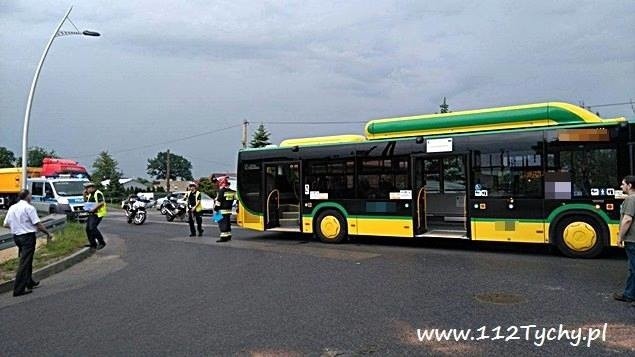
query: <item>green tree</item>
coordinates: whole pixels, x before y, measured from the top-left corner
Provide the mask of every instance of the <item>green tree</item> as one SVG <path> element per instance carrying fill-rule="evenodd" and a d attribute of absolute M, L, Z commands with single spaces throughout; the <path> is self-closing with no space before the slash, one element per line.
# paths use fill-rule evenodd
<path fill-rule="evenodd" d="M 254 132 L 252 140 L 250 142 L 250 146 L 251 148 L 255 148 L 264 147 L 271 144 L 269 141 L 270 133 L 265 129 L 264 124 L 261 123 L 255 132 Z"/>
<path fill-rule="evenodd" d="M 91 167 L 95 168 L 92 174 L 92 180 L 100 187 L 104 188 L 105 194 L 112 198 L 119 198 L 124 195 L 125 191 L 122 185 L 119 181 L 124 174 L 119 170 L 117 161 L 113 159 L 111 155 L 106 151 L 102 151 Z M 101 182 L 105 180 L 110 180 L 108 187 L 102 187 Z"/>
<path fill-rule="evenodd" d="M 57 158 L 59 157 L 54 150 L 48 151 L 41 147 L 30 147 L 28 151 L 28 155 L 27 164 L 28 167 L 41 167 L 42 165 L 43 159 L 47 157 L 52 158 Z M 22 166 L 22 159 L 20 156 L 16 161 L 16 166 Z"/>
<path fill-rule="evenodd" d="M 193 180 L 192 171 L 192 165 L 190 161 L 183 157 L 174 153 L 170 153 L 170 178 L 173 179 L 181 178 L 183 180 Z M 149 175 L 157 179 L 167 179 L 167 152 L 159 152 L 155 158 L 148 159 L 147 172 Z"/>
<path fill-rule="evenodd" d="M 0 147 L 0 168 L 13 167 L 15 163 L 16 159 L 14 153 L 6 148 L 7 147 Z"/>
<path fill-rule="evenodd" d="M 217 193 L 218 188 L 216 183 L 212 182 L 210 178 L 205 177 L 198 180 L 197 179 L 198 187 L 199 191 L 203 192 L 209 195 L 210 197 L 215 198 Z"/>
<path fill-rule="evenodd" d="M 446 97 L 443 98 L 443 102 L 440 106 L 440 113 L 450 113 L 449 106 L 446 101 Z"/>

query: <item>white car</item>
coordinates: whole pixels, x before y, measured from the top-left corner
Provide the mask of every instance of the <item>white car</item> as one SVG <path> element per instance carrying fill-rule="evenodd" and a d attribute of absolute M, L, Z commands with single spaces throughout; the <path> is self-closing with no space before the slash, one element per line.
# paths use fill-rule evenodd
<path fill-rule="evenodd" d="M 212 216 L 215 203 L 215 200 L 205 193 L 201 193 L 202 212 L 204 215 L 208 214 Z"/>

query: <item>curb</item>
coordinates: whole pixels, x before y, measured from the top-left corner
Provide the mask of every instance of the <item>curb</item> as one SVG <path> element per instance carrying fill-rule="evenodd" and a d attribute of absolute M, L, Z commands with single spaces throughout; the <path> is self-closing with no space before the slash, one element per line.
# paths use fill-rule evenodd
<path fill-rule="evenodd" d="M 65 258 L 50 264 L 38 270 L 33 272 L 34 279 L 39 280 L 43 279 L 67 269 L 94 254 L 95 250 L 86 247 Z M 0 293 L 8 292 L 13 290 L 14 279 L 1 283 L 0 284 Z"/>

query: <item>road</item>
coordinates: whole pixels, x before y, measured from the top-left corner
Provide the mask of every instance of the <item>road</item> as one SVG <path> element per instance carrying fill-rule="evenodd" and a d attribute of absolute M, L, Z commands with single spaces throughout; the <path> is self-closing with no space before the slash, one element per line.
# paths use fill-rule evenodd
<path fill-rule="evenodd" d="M 233 355 L 256 356 L 279 355 L 436 355 L 476 354 L 525 355 L 579 355 L 632 354 L 635 349 L 635 308 L 612 300 L 610 294 L 621 289 L 627 272 L 624 252 L 616 251 L 598 260 L 574 260 L 555 255 L 538 246 L 477 244 L 444 240 L 417 242 L 368 238 L 341 245 L 325 245 L 306 236 L 263 233 L 234 229 L 234 239 L 228 243 L 216 243 L 217 229 L 207 217 L 204 237 L 189 238 L 187 225 L 180 222 L 168 223 L 154 211 L 143 226 L 130 226 L 116 210 L 100 225 L 109 245 L 77 266 L 44 280 L 35 293 L 15 299 L 9 294 L 0 295 L 0 355 L 13 356 L 53 355 Z M 582 329 L 601 328 L 606 323 L 606 341 L 581 340 L 578 347 L 565 340 L 540 342 L 540 328 Z M 420 341 L 416 330 L 431 329 L 472 329 L 471 339 L 457 342 Z M 497 335 L 513 338 L 491 340 Z"/>

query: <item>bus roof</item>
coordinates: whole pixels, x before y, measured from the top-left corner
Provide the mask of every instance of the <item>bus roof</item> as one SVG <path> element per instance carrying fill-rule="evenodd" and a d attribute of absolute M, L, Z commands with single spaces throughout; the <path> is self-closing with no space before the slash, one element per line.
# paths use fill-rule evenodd
<path fill-rule="evenodd" d="M 550 126 L 596 124 L 620 122 L 624 122 L 626 118 L 603 119 L 588 110 L 572 104 L 559 102 L 549 102 L 524 105 L 491 108 L 438 114 L 422 115 L 372 120 L 368 122 L 365 129 L 367 137 L 372 140 L 377 139 L 442 134 L 449 134 L 510 129 L 524 129 L 532 127 L 545 127 Z"/>
<path fill-rule="evenodd" d="M 279 146 L 282 147 L 304 146 L 317 145 L 332 144 L 353 143 L 357 143 L 366 141 L 366 137 L 359 135 L 335 135 L 333 136 L 311 137 L 305 138 L 287 139 L 282 141 Z"/>
<path fill-rule="evenodd" d="M 380 140 L 393 140 L 406 139 L 418 136 L 428 137 L 450 135 L 454 136 L 475 135 L 496 132 L 503 132 L 537 130 L 557 127 L 563 128 L 611 126 L 627 122 L 626 118 L 621 117 L 609 119 L 601 118 L 588 110 L 572 104 L 560 102 L 550 102 L 522 105 L 481 109 L 438 114 L 421 115 L 370 120 L 366 125 L 366 136 L 358 135 L 340 135 L 291 139 L 283 140 L 279 146 L 272 145 L 262 148 L 240 150 L 266 150 L 311 146 L 349 144 Z"/>

